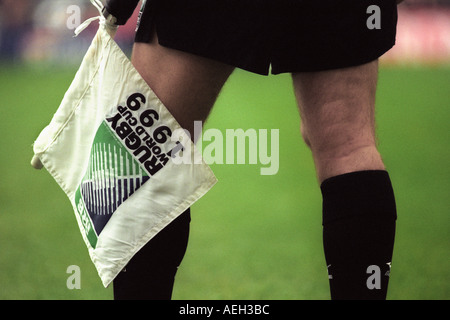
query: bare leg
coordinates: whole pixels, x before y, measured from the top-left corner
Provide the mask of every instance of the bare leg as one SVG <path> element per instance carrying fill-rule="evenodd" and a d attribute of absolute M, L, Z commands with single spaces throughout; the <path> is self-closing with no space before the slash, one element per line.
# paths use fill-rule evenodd
<path fill-rule="evenodd" d="M 316 167 L 318 178 L 320 182 L 330 177 L 354 171 L 374 169 L 384 169 L 384 165 L 376 147 L 374 110 L 378 68 L 378 63 L 375 61 L 358 67 L 320 72 L 302 73 L 293 74 L 293 80 L 302 120 L 302 134 L 307 144 L 311 148 Z"/>
<path fill-rule="evenodd" d="M 192 138 L 195 119 L 205 121 L 223 85 L 233 70 L 233 67 L 182 52 L 162 47 L 156 42 L 156 34 L 152 43 L 136 43 L 133 51 L 132 62 L 137 70 L 184 129 L 189 129 Z M 188 241 L 190 217 L 189 208 L 141 249 L 131 260 L 126 268 L 126 272 L 121 272 L 114 281 L 114 299 L 148 299 L 155 300 L 171 298 L 175 275 L 178 267 L 184 256 Z"/>
<path fill-rule="evenodd" d="M 312 151 L 323 198 L 323 244 L 329 274 L 331 299 L 386 299 L 394 239 L 396 212 L 394 196 L 390 180 L 376 146 L 374 110 L 378 67 L 376 60 L 365 65 L 344 69 L 310 73 L 293 74 L 293 79 L 302 119 L 302 135 Z"/>
<path fill-rule="evenodd" d="M 221 89 L 234 68 L 228 65 L 198 56 L 163 47 L 158 44 L 155 35 L 151 43 L 136 43 L 133 50 L 132 63 L 145 80 L 183 128 L 188 129 L 192 138 L 194 121 L 198 120 L 204 122 L 208 115 Z"/>

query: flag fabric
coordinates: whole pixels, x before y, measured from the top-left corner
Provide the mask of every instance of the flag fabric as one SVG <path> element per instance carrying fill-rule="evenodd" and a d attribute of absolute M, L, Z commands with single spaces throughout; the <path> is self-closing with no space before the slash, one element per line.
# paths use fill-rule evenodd
<path fill-rule="evenodd" d="M 33 145 L 34 157 L 32 163 L 37 167 L 42 164 L 68 196 L 73 208 L 82 236 L 103 284 L 106 288 L 137 251 L 161 230 L 206 193 L 217 181 L 211 169 L 201 160 L 201 155 L 185 132 L 142 78 L 126 56 L 107 32 L 106 27 L 101 23 L 99 29 L 88 50 L 74 79 L 50 123 L 40 134 Z"/>

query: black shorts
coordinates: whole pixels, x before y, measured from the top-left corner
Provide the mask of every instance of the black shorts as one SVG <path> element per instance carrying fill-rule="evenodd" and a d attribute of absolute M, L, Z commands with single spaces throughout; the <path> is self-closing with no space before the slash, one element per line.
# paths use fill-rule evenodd
<path fill-rule="evenodd" d="M 160 45 L 209 58 L 255 73 L 267 75 L 270 70 L 274 74 L 289 72 L 300 72 L 317 71 L 348 67 L 366 63 L 378 58 L 392 47 L 395 43 L 397 12 L 396 0 L 211 0 L 147 0 L 141 11 L 135 42 L 150 42 L 155 27 Z"/>

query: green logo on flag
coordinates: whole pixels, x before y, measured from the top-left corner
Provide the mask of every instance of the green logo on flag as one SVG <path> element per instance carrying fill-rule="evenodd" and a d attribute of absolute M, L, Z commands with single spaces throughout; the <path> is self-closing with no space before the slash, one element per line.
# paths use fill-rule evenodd
<path fill-rule="evenodd" d="M 78 213 L 82 223 L 88 240 L 93 248 L 96 248 L 97 238 L 113 214 L 120 205 L 149 179 L 148 175 L 130 153 L 117 138 L 114 133 L 104 121 L 100 126 L 93 141 L 87 170 L 75 194 L 75 201 Z"/>

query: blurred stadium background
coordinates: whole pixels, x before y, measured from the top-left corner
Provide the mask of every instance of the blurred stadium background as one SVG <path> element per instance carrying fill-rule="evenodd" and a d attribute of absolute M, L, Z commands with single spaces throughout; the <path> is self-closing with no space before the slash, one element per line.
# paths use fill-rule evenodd
<path fill-rule="evenodd" d="M 192 233 L 188 251 L 177 278 L 174 299 L 328 299 L 328 284 L 321 240 L 321 199 L 310 154 L 302 142 L 298 128 L 299 121 L 289 75 L 262 77 L 237 70 L 226 85 L 206 126 L 224 130 L 228 128 L 280 128 L 280 170 L 276 176 L 259 176 L 259 165 L 211 165 L 220 183 L 193 207 Z M 95 22 L 77 38 L 73 38 L 73 29 L 68 24 L 69 6 L 76 5 L 81 9 L 81 21 L 98 14 L 88 0 L 0 0 L 0 108 L 1 112 L 0 201 L 0 299 L 111 299 L 113 290 L 102 287 L 82 241 L 70 204 L 63 193 L 45 170 L 40 172 L 31 168 L 32 143 L 54 113 L 73 77 L 97 27 Z M 449 227 L 450 153 L 449 143 L 450 95 L 450 1 L 407 0 L 399 8 L 398 45 L 381 59 L 377 112 L 380 147 L 391 175 L 396 192 L 399 215 L 389 294 L 388 299 L 450 299 Z M 130 54 L 137 12 L 128 24 L 119 29 L 116 40 L 126 53 Z M 70 264 L 81 268 L 81 290 L 69 290 L 66 285 Z"/>

